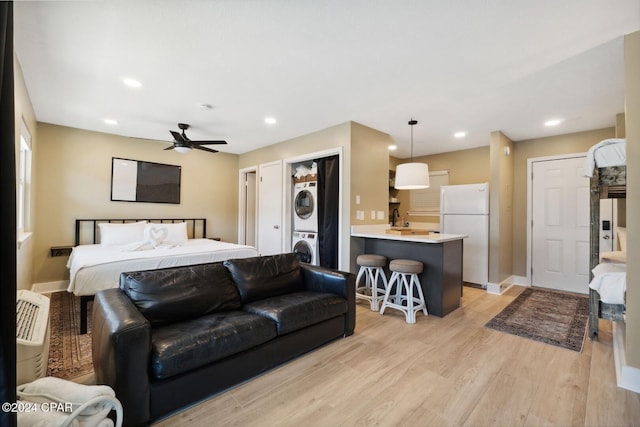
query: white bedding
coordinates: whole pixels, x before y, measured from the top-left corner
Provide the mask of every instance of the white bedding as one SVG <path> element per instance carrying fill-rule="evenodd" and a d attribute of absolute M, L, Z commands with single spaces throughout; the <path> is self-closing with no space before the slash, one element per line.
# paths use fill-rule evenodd
<path fill-rule="evenodd" d="M 67 290 L 79 296 L 86 295 L 93 295 L 103 289 L 118 287 L 120 273 L 128 271 L 135 271 L 212 262 L 236 258 L 244 258 L 258 256 L 258 252 L 254 247 L 223 242 L 207 239 L 191 239 L 182 244 L 168 247 L 159 246 L 148 250 L 131 250 L 130 245 L 116 246 L 109 246 L 97 244 L 75 246 L 67 263 L 70 273 L 70 282 Z"/>
<path fill-rule="evenodd" d="M 615 166 L 621 166 L 626 164 L 626 139 L 622 138 L 612 138 L 610 139 L 606 139 L 593 146 L 588 151 L 585 166 L 585 176 L 592 177 L 595 168 Z"/>
<path fill-rule="evenodd" d="M 593 270 L 594 277 L 588 287 L 598 292 L 601 302 L 609 304 L 625 304 L 626 280 L 626 264 L 607 262 L 598 264 Z"/>

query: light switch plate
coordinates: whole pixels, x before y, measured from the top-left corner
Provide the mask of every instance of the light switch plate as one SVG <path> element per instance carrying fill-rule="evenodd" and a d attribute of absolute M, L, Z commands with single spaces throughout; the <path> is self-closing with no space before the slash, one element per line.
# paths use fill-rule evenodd
<path fill-rule="evenodd" d="M 383 220 L 385 219 L 385 215 L 384 211 L 377 211 L 377 219 L 379 220 Z"/>

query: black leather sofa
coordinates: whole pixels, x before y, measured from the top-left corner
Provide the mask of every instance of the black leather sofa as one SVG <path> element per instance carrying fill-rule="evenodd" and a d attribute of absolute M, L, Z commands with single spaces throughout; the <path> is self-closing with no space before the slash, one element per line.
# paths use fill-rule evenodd
<path fill-rule="evenodd" d="M 215 263 L 125 273 L 121 275 L 119 288 L 101 291 L 96 296 L 93 308 L 92 347 L 94 369 L 97 383 L 111 385 L 124 408 L 124 425 L 145 425 L 169 413 L 217 393 L 337 338 L 352 335 L 355 325 L 355 282 L 353 274 L 300 263 L 292 253 L 270 256 L 238 259 Z"/>

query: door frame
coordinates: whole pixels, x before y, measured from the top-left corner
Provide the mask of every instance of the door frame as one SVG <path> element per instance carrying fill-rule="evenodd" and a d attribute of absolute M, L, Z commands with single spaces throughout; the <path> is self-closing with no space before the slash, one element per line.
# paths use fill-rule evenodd
<path fill-rule="evenodd" d="M 526 247 L 527 251 L 526 258 L 526 272 L 525 285 L 532 286 L 532 235 L 533 195 L 533 163 L 544 161 L 562 160 L 581 157 L 586 158 L 587 153 L 585 152 L 559 155 L 529 158 L 527 160 L 527 208 L 526 231 Z"/>
<path fill-rule="evenodd" d="M 345 269 L 346 267 L 343 262 L 342 256 L 344 248 L 343 245 L 344 232 L 343 209 L 343 202 L 345 189 L 343 169 L 344 171 L 343 150 L 342 146 L 329 149 L 287 158 L 283 160 L 284 213 L 285 213 L 283 221 L 284 239 L 283 243 L 285 250 L 292 250 L 293 216 L 293 196 L 294 184 L 291 178 L 295 173 L 293 168 L 295 164 L 329 156 L 338 155 L 339 159 L 339 171 L 340 193 L 338 211 L 338 269 Z"/>
<path fill-rule="evenodd" d="M 246 230 L 245 226 L 247 217 L 247 205 L 245 201 L 247 194 L 246 178 L 249 173 L 255 173 L 257 178 L 258 172 L 257 166 L 252 166 L 245 168 L 239 170 L 239 186 L 238 215 L 238 243 L 245 242 L 246 236 Z M 256 186 L 256 190 L 254 194 L 254 203 L 255 207 L 254 218 L 255 218 L 254 229 L 257 238 L 257 233 L 258 225 L 257 221 L 258 217 L 258 208 L 257 204 L 258 200 L 257 184 Z M 257 240 L 256 245 L 257 247 Z"/>

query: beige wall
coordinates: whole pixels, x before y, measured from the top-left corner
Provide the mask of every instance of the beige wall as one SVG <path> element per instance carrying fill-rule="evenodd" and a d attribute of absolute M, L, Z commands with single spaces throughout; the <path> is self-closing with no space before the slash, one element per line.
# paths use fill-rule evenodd
<path fill-rule="evenodd" d="M 52 282 L 69 278 L 65 265 L 66 257 L 49 257 L 50 246 L 71 245 L 74 241 L 74 221 L 78 218 L 153 218 L 207 217 L 207 236 L 218 236 L 227 241 L 233 242 L 237 241 L 237 220 L 238 188 L 237 179 L 228 179 L 238 176 L 238 155 L 219 153 L 214 154 L 196 151 L 182 155 L 171 150 L 166 152 L 167 143 L 135 139 L 65 127 L 38 123 L 38 149 L 33 153 L 37 166 L 34 170 L 35 178 L 40 184 L 36 193 L 37 218 L 34 224 L 34 253 L 33 270 L 35 283 Z M 117 157 L 177 165 L 182 166 L 181 181 L 181 204 L 165 204 L 110 201 L 111 157 Z"/>
<path fill-rule="evenodd" d="M 500 131 L 491 132 L 490 141 L 490 191 L 489 260 L 489 283 L 499 284 L 507 279 L 512 275 L 513 261 L 513 208 L 513 158 L 511 154 L 513 147 L 513 142 Z"/>
<path fill-rule="evenodd" d="M 526 277 L 527 250 L 526 246 L 527 230 L 526 222 L 527 218 L 527 159 L 576 153 L 586 153 L 591 146 L 603 140 L 614 136 L 614 128 L 606 128 L 597 130 L 515 142 L 512 151 L 514 172 L 513 177 L 513 272 L 515 276 Z"/>
<path fill-rule="evenodd" d="M 430 171 L 449 170 L 449 185 L 468 184 L 486 182 L 490 181 L 489 152 L 489 146 L 418 157 L 414 158 L 414 161 L 427 163 Z M 401 214 L 404 214 L 409 208 L 409 190 L 400 190 L 398 193 L 398 199 L 400 200 Z M 439 223 L 439 216 L 408 216 L 408 221 Z M 391 157 L 392 170 L 398 164 L 408 161 Z"/>
<path fill-rule="evenodd" d="M 625 36 L 624 46 L 625 66 L 625 106 L 627 149 L 627 242 L 628 258 L 637 261 L 640 257 L 640 79 L 640 31 Z M 627 310 L 626 335 L 626 349 L 627 363 L 640 370 L 640 263 L 632 262 L 628 264 L 626 300 Z"/>
<path fill-rule="evenodd" d="M 351 224 L 388 224 L 388 200 L 389 156 L 388 146 L 394 142 L 391 136 L 376 130 L 353 122 L 352 128 L 351 149 L 353 154 L 351 168 Z M 356 210 L 362 210 L 366 213 L 364 221 L 356 220 Z M 384 212 L 383 219 L 377 219 L 378 210 Z M 356 195 L 360 195 L 360 205 L 356 205 Z M 376 218 L 371 220 L 371 211 L 376 212 Z"/>
<path fill-rule="evenodd" d="M 19 171 L 18 165 L 20 146 L 20 137 L 22 122 L 23 118 L 32 138 L 32 152 L 37 151 L 37 129 L 34 111 L 27 91 L 20 65 L 16 56 L 14 54 L 15 110 L 15 141 L 16 163 L 16 171 Z M 33 264 L 33 238 L 30 238 L 20 243 L 17 252 L 17 289 L 30 289 L 33 282 L 32 268 Z M 32 231 L 34 222 L 37 217 L 37 213 L 35 201 L 35 192 L 37 188 L 37 184 L 36 180 L 32 178 L 30 187 L 31 203 L 31 211 L 27 213 L 27 220 L 25 226 L 25 231 Z M 32 169 L 36 167 L 35 159 L 32 162 Z"/>

